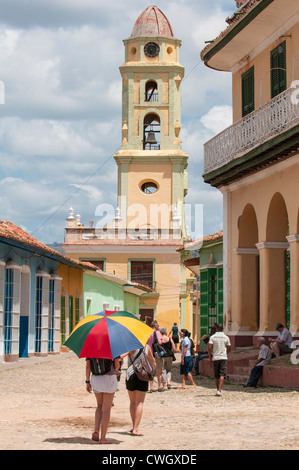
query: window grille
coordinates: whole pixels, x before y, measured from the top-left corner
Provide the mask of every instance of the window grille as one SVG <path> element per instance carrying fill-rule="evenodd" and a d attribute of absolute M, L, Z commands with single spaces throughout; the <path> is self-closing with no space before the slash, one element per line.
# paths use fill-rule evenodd
<path fill-rule="evenodd" d="M 11 346 L 12 344 L 12 320 L 13 298 L 13 288 L 14 274 L 13 269 L 9 268 L 10 269 L 6 269 L 5 284 L 5 288 L 4 311 L 4 354 L 11 354 L 12 350 Z"/>
<path fill-rule="evenodd" d="M 41 352 L 42 332 L 42 295 L 43 281 L 43 277 L 41 276 L 37 276 L 36 279 L 36 289 L 35 312 L 35 350 L 36 354 Z"/>
<path fill-rule="evenodd" d="M 48 351 L 53 353 L 54 349 L 54 316 L 55 312 L 54 295 L 55 291 L 54 290 L 54 281 L 52 278 L 49 282 L 49 307 L 48 328 Z"/>
<path fill-rule="evenodd" d="M 61 296 L 61 318 L 60 322 L 61 328 L 61 345 L 65 345 L 64 344 L 66 340 L 66 326 L 65 307 L 65 296 Z"/>

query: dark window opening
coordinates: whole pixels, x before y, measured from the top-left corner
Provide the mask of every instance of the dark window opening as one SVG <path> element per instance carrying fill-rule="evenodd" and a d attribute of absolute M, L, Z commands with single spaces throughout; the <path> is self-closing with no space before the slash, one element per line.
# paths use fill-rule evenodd
<path fill-rule="evenodd" d="M 131 261 L 131 281 L 137 283 L 142 284 L 153 289 L 154 288 L 153 273 L 153 261 Z"/>
<path fill-rule="evenodd" d="M 141 187 L 142 191 L 147 194 L 151 194 L 155 193 L 158 189 L 158 187 L 156 183 L 149 181 L 150 182 L 143 183 Z"/>
<path fill-rule="evenodd" d="M 85 262 L 87 262 L 92 264 L 96 266 L 103 271 L 104 271 L 104 260 L 99 260 L 87 259 L 83 259 L 80 261 Z"/>
<path fill-rule="evenodd" d="M 149 114 L 145 117 L 144 121 L 143 144 L 143 149 L 148 150 L 160 150 L 160 121 L 159 117 L 155 114 Z"/>
<path fill-rule="evenodd" d="M 158 101 L 158 87 L 156 82 L 154 81 L 150 81 L 146 83 L 145 90 L 145 101 L 151 102 L 155 102 Z"/>

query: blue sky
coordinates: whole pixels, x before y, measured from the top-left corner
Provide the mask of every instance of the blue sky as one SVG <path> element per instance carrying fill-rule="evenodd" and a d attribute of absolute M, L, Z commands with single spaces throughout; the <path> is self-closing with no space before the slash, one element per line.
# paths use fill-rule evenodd
<path fill-rule="evenodd" d="M 0 79 L 5 85 L 5 104 L 0 105 L 1 120 L 0 133 L 0 220 L 11 220 L 45 243 L 62 242 L 68 209 L 71 205 L 84 224 L 95 217 L 96 207 L 100 204 L 111 204 L 116 208 L 117 182 L 117 169 L 113 155 L 121 146 L 121 80 L 119 69 L 124 60 L 124 48 L 122 40 L 129 37 L 137 17 L 151 3 L 143 0 L 31 0 L 0 0 Z M 187 205 L 203 204 L 203 235 L 222 229 L 222 198 L 219 192 L 203 182 L 203 143 L 231 123 L 231 74 L 209 70 L 200 60 L 200 52 L 205 46 L 205 41 L 213 38 L 226 28 L 225 18 L 236 9 L 235 0 L 172 0 L 162 0 L 155 3 L 169 19 L 176 37 L 182 40 L 180 62 L 185 68 L 185 78 L 182 83 L 182 149 L 189 154 L 188 179 L 189 189 L 186 201 Z M 202 235 L 194 232 L 191 220 L 190 233 L 196 237 Z"/>

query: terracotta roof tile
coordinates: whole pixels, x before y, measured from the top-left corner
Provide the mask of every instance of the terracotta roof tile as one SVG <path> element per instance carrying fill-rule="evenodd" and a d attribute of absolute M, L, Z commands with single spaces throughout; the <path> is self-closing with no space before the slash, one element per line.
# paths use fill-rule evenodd
<path fill-rule="evenodd" d="M 161 10 L 157 6 L 151 5 L 145 9 L 136 20 L 131 36 L 131 38 L 136 37 L 146 36 L 150 36 L 157 37 L 155 36 L 169 37 L 174 38 L 173 30 L 168 20 Z"/>
<path fill-rule="evenodd" d="M 0 221 L 0 237 L 12 240 L 19 243 L 38 249 L 46 253 L 56 257 L 59 257 L 62 263 L 69 262 L 80 267 L 85 267 L 97 271 L 98 267 L 88 262 L 80 262 L 76 260 L 70 258 L 49 247 L 36 239 L 21 228 L 9 221 Z"/>

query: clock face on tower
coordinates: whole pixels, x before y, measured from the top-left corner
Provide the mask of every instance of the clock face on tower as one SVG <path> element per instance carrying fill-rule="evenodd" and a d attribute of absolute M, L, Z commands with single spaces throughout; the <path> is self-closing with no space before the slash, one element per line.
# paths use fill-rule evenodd
<path fill-rule="evenodd" d="M 159 53 L 160 52 L 160 48 L 159 45 L 154 42 L 148 42 L 144 47 L 144 52 L 146 56 L 152 58 L 152 57 L 156 57 Z"/>

